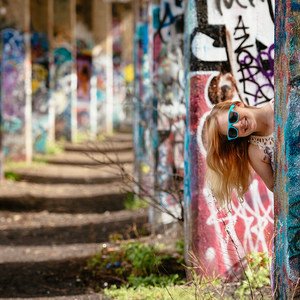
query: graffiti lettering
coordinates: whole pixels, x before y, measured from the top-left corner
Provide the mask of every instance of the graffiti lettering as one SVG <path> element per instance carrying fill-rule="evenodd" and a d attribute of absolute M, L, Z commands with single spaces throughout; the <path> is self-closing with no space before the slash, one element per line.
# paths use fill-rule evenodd
<path fill-rule="evenodd" d="M 234 37 L 235 41 L 240 41 L 238 48 L 235 50 L 237 62 L 239 66 L 238 72 L 240 72 L 242 78 L 238 81 L 243 84 L 243 92 L 247 95 L 254 99 L 254 103 L 258 104 L 264 101 L 270 101 L 273 94 L 270 97 L 270 90 L 274 91 L 274 86 L 272 82 L 273 76 L 273 66 L 274 62 L 272 56 L 274 45 L 271 45 L 267 51 L 260 50 L 268 48 L 257 40 L 255 47 L 258 49 L 259 56 L 255 57 L 251 54 L 250 50 L 254 48 L 254 44 L 249 43 L 249 36 L 248 31 L 249 27 L 245 26 L 241 15 L 239 16 L 237 25 L 234 30 Z M 245 101 L 249 104 L 249 99 L 246 95 Z"/>
<path fill-rule="evenodd" d="M 179 33 L 183 33 L 183 10 L 182 6 L 181 1 L 177 1 L 174 7 L 173 2 L 169 3 L 164 1 L 161 6 L 160 15 L 159 25 L 156 34 L 158 34 L 162 42 L 165 43 L 170 39 L 171 35 L 170 29 L 171 30 L 175 30 L 175 32 Z"/>
<path fill-rule="evenodd" d="M 221 15 L 223 15 L 222 8 L 222 4 L 220 3 L 223 3 L 226 8 L 230 10 L 234 3 L 234 2 L 239 6 L 244 9 L 245 9 L 250 5 L 242 4 L 240 0 L 215 0 L 216 6 Z M 248 2 L 252 7 L 256 6 L 254 4 L 254 0 L 248 0 Z M 264 0 L 260 0 L 263 2 L 264 2 Z"/>

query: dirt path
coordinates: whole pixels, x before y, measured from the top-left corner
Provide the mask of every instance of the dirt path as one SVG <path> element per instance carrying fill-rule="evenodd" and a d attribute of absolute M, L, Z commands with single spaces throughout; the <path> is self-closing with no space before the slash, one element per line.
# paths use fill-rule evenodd
<path fill-rule="evenodd" d="M 0 299 L 100 299 L 106 299 L 103 295 L 95 294 L 90 287 L 88 275 L 84 270 L 88 258 L 99 251 L 104 243 L 108 242 L 111 234 L 121 233 L 125 239 L 133 237 L 137 229 L 147 226 L 148 213 L 145 209 L 138 212 L 124 210 L 123 202 L 127 195 L 122 188 L 120 175 L 103 153 L 108 153 L 112 157 L 118 156 L 119 160 L 129 172 L 133 170 L 132 137 L 126 134 L 118 134 L 109 141 L 96 144 L 88 143 L 77 145 L 67 144 L 63 153 L 51 157 L 43 155 L 43 160 L 49 163 L 29 168 L 17 168 L 10 170 L 18 174 L 20 182 L 4 180 L 0 185 Z M 104 162 L 99 168 L 99 161 Z"/>

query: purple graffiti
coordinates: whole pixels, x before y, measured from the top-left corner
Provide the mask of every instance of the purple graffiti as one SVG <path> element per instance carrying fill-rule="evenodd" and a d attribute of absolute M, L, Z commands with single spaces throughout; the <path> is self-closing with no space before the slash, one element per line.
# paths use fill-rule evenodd
<path fill-rule="evenodd" d="M 241 16 L 239 16 L 239 20 L 234 32 L 235 41 L 241 40 L 239 47 L 234 51 L 237 55 L 237 62 L 240 67 L 238 71 L 243 75 L 240 81 L 243 85 L 243 89 L 245 94 L 253 97 L 256 104 L 271 100 L 270 96 L 268 95 L 270 90 L 274 91 L 274 86 L 272 82 L 274 75 L 274 61 L 272 54 L 274 51 L 274 44 L 269 47 L 266 52 L 264 51 L 267 47 L 258 41 L 256 41 L 256 47 L 259 51 L 257 56 L 255 57 L 251 54 L 250 50 L 254 48 L 254 44 L 247 43 L 250 35 L 246 31 L 250 28 L 245 26 Z M 247 98 L 244 100 L 249 103 Z M 248 90 L 250 85 L 251 91 Z M 242 33 L 239 36 L 238 33 Z M 255 87 L 253 92 L 253 87 Z"/>

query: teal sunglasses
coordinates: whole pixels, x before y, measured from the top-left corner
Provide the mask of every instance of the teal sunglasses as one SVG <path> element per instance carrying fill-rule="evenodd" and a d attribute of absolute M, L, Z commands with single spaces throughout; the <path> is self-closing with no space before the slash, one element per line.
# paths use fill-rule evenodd
<path fill-rule="evenodd" d="M 235 104 L 234 104 L 230 107 L 228 115 L 228 125 L 229 123 L 227 134 L 228 140 L 232 140 L 237 138 L 238 136 L 238 131 L 234 126 L 233 128 L 233 124 L 237 123 L 239 119 L 239 114 L 235 111 L 233 111 L 233 109 L 235 106 Z"/>

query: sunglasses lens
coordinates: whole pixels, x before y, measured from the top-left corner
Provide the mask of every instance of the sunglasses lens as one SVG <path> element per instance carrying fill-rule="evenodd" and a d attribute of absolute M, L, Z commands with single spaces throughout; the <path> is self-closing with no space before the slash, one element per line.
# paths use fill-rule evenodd
<path fill-rule="evenodd" d="M 238 119 L 238 113 L 234 111 L 231 111 L 228 117 L 228 119 L 231 124 L 236 122 Z"/>
<path fill-rule="evenodd" d="M 229 127 L 228 136 L 233 139 L 237 137 L 238 133 L 239 132 L 235 129 L 237 128 L 232 127 L 230 129 Z"/>

